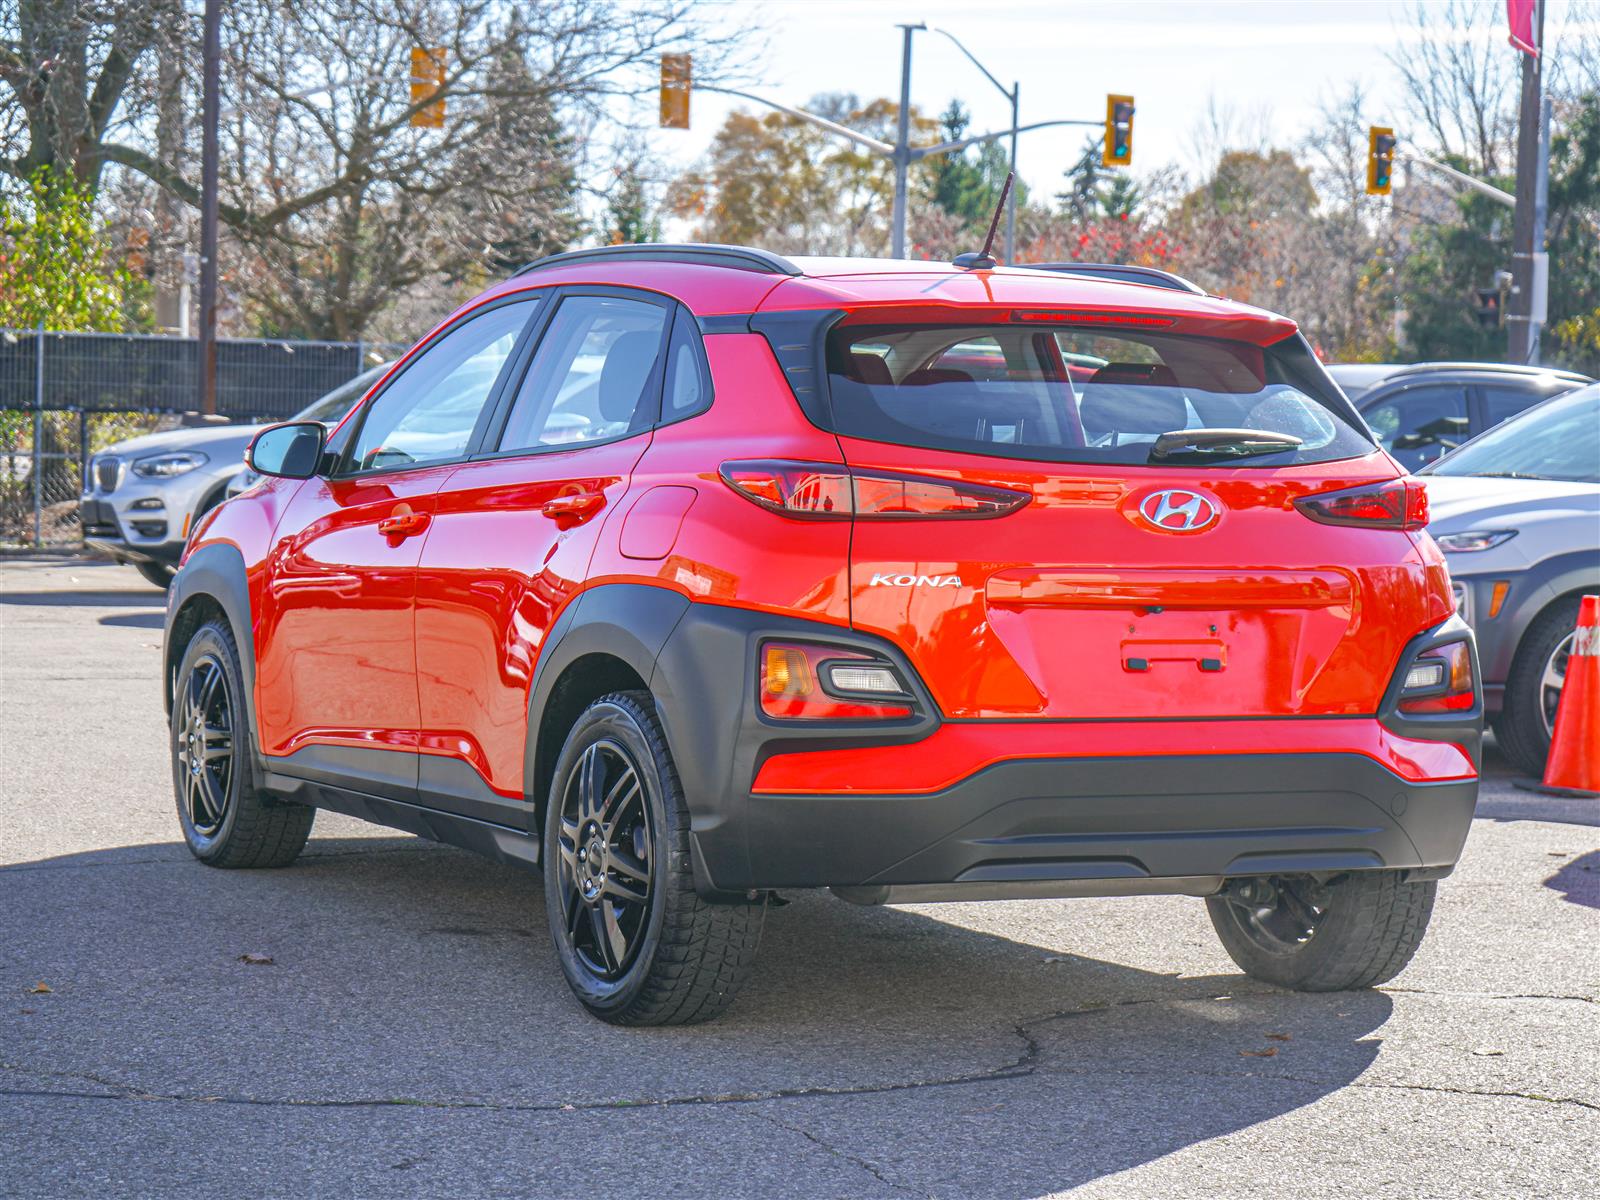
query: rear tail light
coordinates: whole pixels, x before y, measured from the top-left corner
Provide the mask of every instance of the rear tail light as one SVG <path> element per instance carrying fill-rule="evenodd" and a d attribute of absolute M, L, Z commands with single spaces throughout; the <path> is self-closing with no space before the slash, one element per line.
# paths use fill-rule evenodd
<path fill-rule="evenodd" d="M 1407 477 L 1339 491 L 1306 496 L 1294 501 L 1294 505 L 1302 514 L 1320 523 L 1363 527 L 1420 530 L 1428 523 L 1427 493 L 1421 481 Z"/>
<path fill-rule="evenodd" d="M 1400 695 L 1399 708 L 1401 712 L 1413 714 L 1444 713 L 1470 710 L 1476 703 L 1471 653 L 1465 640 L 1435 646 L 1420 653 L 1408 667 Z"/>
<path fill-rule="evenodd" d="M 1030 493 L 942 478 L 848 468 L 844 465 L 781 460 L 727 462 L 719 470 L 724 482 L 741 495 L 764 508 L 790 516 L 827 519 L 888 519 L 989 518 L 1007 515 L 1029 503 Z"/>
<path fill-rule="evenodd" d="M 910 697 L 892 666 L 860 653 L 820 644 L 765 642 L 761 648 L 758 688 L 762 711 L 767 716 L 784 719 L 884 720 L 911 717 Z"/>

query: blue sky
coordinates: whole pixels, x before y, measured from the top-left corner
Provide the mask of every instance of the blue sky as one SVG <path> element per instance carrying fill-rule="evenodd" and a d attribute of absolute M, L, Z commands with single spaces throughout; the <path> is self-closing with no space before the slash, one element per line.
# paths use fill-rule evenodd
<path fill-rule="evenodd" d="M 1265 127 L 1277 145 L 1294 145 L 1315 117 L 1318 103 L 1358 81 L 1369 93 L 1369 121 L 1403 128 L 1398 79 L 1384 52 L 1411 31 L 1414 0 L 954 0 L 702 0 L 731 34 L 755 21 L 766 31 L 767 53 L 749 90 L 796 106 L 820 91 L 853 91 L 865 98 L 898 93 L 901 34 L 896 23 L 920 20 L 953 32 L 1003 83 L 1021 82 L 1022 120 L 1100 118 L 1108 91 L 1136 96 L 1135 172 L 1175 161 L 1188 166 L 1192 134 L 1212 97 L 1244 121 Z M 950 43 L 930 32 L 915 35 L 913 102 L 935 114 L 956 94 L 974 112 L 973 132 L 1003 128 L 1010 121 L 1007 102 Z M 1029 133 L 1020 140 L 1019 173 L 1034 188 L 1052 194 L 1087 130 L 1064 129 Z M 650 144 L 666 165 L 686 166 L 699 156 L 736 100 L 696 92 L 690 131 L 654 130 Z M 1504 4 L 1487 0 L 1495 10 L 1494 42 L 1508 57 L 1517 54 L 1504 40 Z M 1570 16 L 1565 0 L 1552 0 L 1549 21 L 1553 32 Z"/>

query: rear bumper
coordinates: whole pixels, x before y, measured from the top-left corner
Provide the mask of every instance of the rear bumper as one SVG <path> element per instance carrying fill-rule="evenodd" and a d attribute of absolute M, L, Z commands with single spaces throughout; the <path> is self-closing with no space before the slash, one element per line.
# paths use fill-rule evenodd
<path fill-rule="evenodd" d="M 697 884 L 708 896 L 771 888 L 832 887 L 861 900 L 1215 891 L 1228 876 L 1377 869 L 1448 872 L 1459 856 L 1476 805 L 1482 708 L 1434 717 L 1402 717 L 1386 696 L 1382 715 L 1256 719 L 1089 721 L 945 721 L 896 646 L 854 630 L 697 602 L 690 605 L 662 647 L 650 683 L 691 811 L 691 849 Z M 759 644 L 766 638 L 819 638 L 894 662 L 916 694 L 914 717 L 900 722 L 775 722 L 760 716 L 754 689 Z M 1454 621 L 1413 641 L 1413 649 L 1466 631 Z"/>
<path fill-rule="evenodd" d="M 751 795 L 747 830 L 755 887 L 830 886 L 858 891 L 846 897 L 869 901 L 1182 891 L 1206 895 L 1231 876 L 1389 868 L 1449 869 L 1458 859 L 1476 806 L 1477 778 L 1428 782 L 1407 781 L 1361 753 L 1312 753 L 1004 761 L 937 793 L 910 795 Z"/>

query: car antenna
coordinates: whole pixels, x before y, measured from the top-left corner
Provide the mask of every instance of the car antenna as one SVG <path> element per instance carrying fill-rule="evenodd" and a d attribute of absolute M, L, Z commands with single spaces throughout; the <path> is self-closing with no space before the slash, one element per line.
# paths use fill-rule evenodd
<path fill-rule="evenodd" d="M 967 270 L 992 270 L 998 265 L 991 252 L 996 236 L 1000 217 L 1005 207 L 1013 183 L 1014 173 L 1008 172 L 981 252 L 968 252 L 957 255 L 952 261 L 955 267 Z"/>

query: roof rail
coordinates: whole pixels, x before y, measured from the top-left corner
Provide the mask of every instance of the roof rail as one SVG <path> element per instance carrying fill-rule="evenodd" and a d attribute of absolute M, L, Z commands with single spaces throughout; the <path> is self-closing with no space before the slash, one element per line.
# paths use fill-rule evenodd
<path fill-rule="evenodd" d="M 729 245 L 698 243 L 625 243 L 547 255 L 521 268 L 516 274 L 520 275 L 537 270 L 588 262 L 629 260 L 685 263 L 799 277 L 803 272 L 789 260 L 765 250 Z"/>
<path fill-rule="evenodd" d="M 1152 286 L 1206 296 L 1204 289 L 1189 280 L 1175 274 L 1153 268 L 1128 264 L 1116 264 L 1071 261 L 1046 263 L 1020 263 L 1015 265 L 1028 269 L 1049 271 Z"/>
<path fill-rule="evenodd" d="M 1568 381 L 1590 382 L 1589 377 L 1574 371 L 1531 364 L 1520 364 L 1483 361 L 1441 361 L 1407 364 L 1393 371 L 1390 377 L 1437 371 L 1484 371 L 1498 373 L 1553 376 Z"/>

